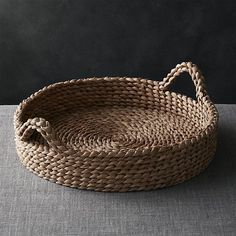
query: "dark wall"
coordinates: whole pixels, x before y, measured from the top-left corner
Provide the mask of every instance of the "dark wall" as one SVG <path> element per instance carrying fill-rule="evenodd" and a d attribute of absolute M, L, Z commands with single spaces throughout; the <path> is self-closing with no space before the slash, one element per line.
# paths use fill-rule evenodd
<path fill-rule="evenodd" d="M 207 87 L 213 101 L 217 103 L 236 103 L 236 1 L 191 1 L 187 0 L 177 1 L 163 0 L 159 1 L 139 0 L 27 0 L 18 1 L 0 0 L 0 104 L 16 104 L 40 88 L 51 83 L 76 78 L 108 76 L 129 76 L 149 78 L 155 80 L 161 80 L 176 63 L 190 60 L 199 65 L 205 75 Z M 192 95 L 194 90 L 190 78 L 181 76 L 173 89 Z"/>

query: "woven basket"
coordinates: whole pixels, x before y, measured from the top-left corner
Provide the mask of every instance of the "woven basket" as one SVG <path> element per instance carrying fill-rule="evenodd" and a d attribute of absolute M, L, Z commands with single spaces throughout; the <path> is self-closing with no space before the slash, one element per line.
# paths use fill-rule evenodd
<path fill-rule="evenodd" d="M 21 161 L 25 167 L 42 178 L 67 186 L 100 191 L 116 191 L 121 192 L 139 190 L 149 190 L 174 185 L 189 179 L 204 170 L 212 159 L 216 149 L 216 138 L 218 118 L 218 114 L 205 89 L 202 75 L 195 64 L 185 62 L 178 65 L 160 82 L 136 78 L 120 78 L 116 77 L 94 78 L 57 83 L 44 88 L 23 101 L 18 107 L 14 117 L 15 135 L 17 151 Z M 196 100 L 173 92 L 169 92 L 168 88 L 178 75 L 183 72 L 189 73 L 196 88 Z"/>

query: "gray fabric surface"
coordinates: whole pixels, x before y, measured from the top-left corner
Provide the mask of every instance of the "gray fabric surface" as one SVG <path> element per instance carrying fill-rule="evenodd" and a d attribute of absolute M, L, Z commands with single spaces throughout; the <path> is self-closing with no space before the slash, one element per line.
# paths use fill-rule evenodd
<path fill-rule="evenodd" d="M 32 174 L 20 164 L 15 149 L 12 119 L 15 106 L 0 106 L 0 148 L 1 152 L 0 159 L 0 236 L 19 235 L 25 236 L 32 235 L 109 235 L 208 235 L 236 235 L 236 109 L 236 105 L 219 105 L 220 119 L 219 143 L 216 157 L 204 173 L 182 184 L 164 189 L 146 192 L 122 193 L 103 193 L 67 188 L 44 180 Z"/>

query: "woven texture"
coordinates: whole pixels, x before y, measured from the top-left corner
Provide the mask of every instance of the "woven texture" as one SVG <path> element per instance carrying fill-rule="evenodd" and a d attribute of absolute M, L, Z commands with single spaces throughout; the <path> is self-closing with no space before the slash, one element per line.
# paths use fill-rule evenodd
<path fill-rule="evenodd" d="M 66 186 L 102 191 L 123 191 L 146 190 L 170 186 L 184 181 L 196 175 L 206 168 L 214 155 L 216 147 L 216 141 L 218 114 L 214 105 L 210 100 L 205 89 L 203 76 L 195 64 L 185 62 L 178 65 L 160 82 L 136 78 L 93 78 L 81 80 L 74 80 L 54 84 L 44 88 L 23 101 L 18 107 L 15 113 L 14 122 L 17 152 L 23 164 L 28 169 L 41 177 Z M 196 101 L 183 95 L 168 91 L 169 86 L 181 72 L 189 72 L 196 89 Z"/>

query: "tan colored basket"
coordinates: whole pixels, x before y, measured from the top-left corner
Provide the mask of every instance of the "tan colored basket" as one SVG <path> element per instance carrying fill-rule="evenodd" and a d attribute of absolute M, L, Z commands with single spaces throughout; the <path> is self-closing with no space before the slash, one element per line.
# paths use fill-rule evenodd
<path fill-rule="evenodd" d="M 165 187 L 182 182 L 196 175 L 206 168 L 214 155 L 216 147 L 216 135 L 218 119 L 218 114 L 205 89 L 202 75 L 195 64 L 185 62 L 178 65 L 160 82 L 136 78 L 93 78 L 81 80 L 73 80 L 54 84 L 44 88 L 22 102 L 17 108 L 14 119 L 15 132 L 17 152 L 24 166 L 34 173 L 43 178 L 65 186 L 102 191 L 123 191 L 146 190 Z M 168 87 L 181 72 L 189 72 L 196 88 L 196 95 L 197 101 L 183 95 L 167 91 Z"/>

